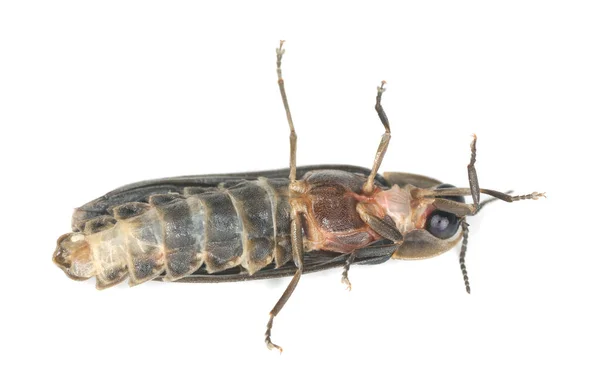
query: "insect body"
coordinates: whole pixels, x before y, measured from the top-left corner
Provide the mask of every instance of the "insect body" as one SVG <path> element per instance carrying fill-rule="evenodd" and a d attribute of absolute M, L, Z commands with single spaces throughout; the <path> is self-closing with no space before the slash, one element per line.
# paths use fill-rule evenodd
<path fill-rule="evenodd" d="M 81 281 L 96 276 L 97 287 L 101 289 L 117 284 L 128 278 L 131 286 L 150 280 L 202 282 L 236 281 L 294 275 L 291 282 L 270 313 L 265 339 L 267 347 L 282 349 L 271 342 L 272 321 L 292 294 L 302 274 L 342 266 L 342 281 L 350 288 L 348 270 L 352 264 L 381 263 L 391 259 L 417 259 L 435 256 L 453 248 L 462 238 L 460 264 L 467 291 L 470 289 L 464 261 L 468 231 L 466 216 L 474 215 L 487 202 L 479 202 L 481 193 L 509 202 L 526 199 L 536 199 L 545 195 L 538 193 L 516 196 L 479 188 L 475 168 L 476 136 L 471 144 L 471 160 L 468 166 L 469 188 L 458 188 L 427 177 L 404 173 L 377 173 L 391 137 L 388 120 L 381 104 L 385 82 L 378 89 L 375 108 L 385 129 L 372 169 L 340 165 L 296 167 L 296 136 L 281 74 L 281 59 L 284 52 L 281 45 L 277 51 L 277 70 L 280 89 L 290 128 L 290 168 L 285 170 L 240 174 L 176 177 L 132 184 L 111 192 L 77 209 L 73 215 L 72 232 L 59 237 L 53 260 L 71 278 Z M 464 195 L 471 195 L 473 203 L 465 204 Z"/>

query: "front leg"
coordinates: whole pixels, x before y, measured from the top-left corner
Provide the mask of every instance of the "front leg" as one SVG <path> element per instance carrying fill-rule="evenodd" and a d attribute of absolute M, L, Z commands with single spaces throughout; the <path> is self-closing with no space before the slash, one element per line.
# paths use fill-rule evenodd
<path fill-rule="evenodd" d="M 383 263 L 390 259 L 399 247 L 399 244 L 388 244 L 384 245 L 373 245 L 353 251 L 349 256 L 344 266 L 342 276 L 342 281 L 346 286 L 348 290 L 351 290 L 352 286 L 348 277 L 349 268 L 353 263 L 360 264 L 373 265 Z"/>
<path fill-rule="evenodd" d="M 346 285 L 347 290 L 351 290 L 352 286 L 348 276 L 350 266 L 355 260 L 358 254 L 366 252 L 369 250 L 373 252 L 377 250 L 382 252 L 384 257 L 388 255 L 391 256 L 403 241 L 403 237 L 400 231 L 398 230 L 393 222 L 385 220 L 371 214 L 363 204 L 358 204 L 357 210 L 362 220 L 375 232 L 385 239 L 393 241 L 394 244 L 381 247 L 369 247 L 353 251 L 348 258 L 345 263 L 342 274 L 342 283 Z M 390 254 L 389 250 L 393 250 Z M 380 262 L 386 261 L 386 259 Z"/>
<path fill-rule="evenodd" d="M 383 238 L 392 241 L 397 244 L 402 243 L 403 237 L 401 233 L 397 228 L 394 222 L 387 216 L 383 219 L 380 218 L 372 214 L 368 209 L 366 205 L 359 203 L 357 206 L 357 210 L 361 218 L 369 227 Z"/>

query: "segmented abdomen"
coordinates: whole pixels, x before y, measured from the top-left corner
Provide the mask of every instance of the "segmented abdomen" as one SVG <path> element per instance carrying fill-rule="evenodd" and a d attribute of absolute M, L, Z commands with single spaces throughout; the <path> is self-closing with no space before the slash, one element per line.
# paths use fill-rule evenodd
<path fill-rule="evenodd" d="M 88 248 L 98 288 L 105 288 L 116 284 L 129 277 L 131 286 L 156 278 L 164 273 L 166 280 L 175 280 L 191 274 L 200 268 L 205 268 L 209 274 L 241 265 L 251 274 L 274 262 L 279 266 L 284 264 L 290 259 L 289 216 L 288 179 L 260 179 L 252 181 L 242 181 L 233 185 L 216 188 L 189 187 L 184 189 L 184 194 L 163 194 L 150 196 L 147 202 L 131 202 L 112 208 L 112 215 L 97 217 L 86 222 L 83 232 L 84 239 L 74 239 L 81 233 L 73 233 L 67 241 L 86 241 Z"/>

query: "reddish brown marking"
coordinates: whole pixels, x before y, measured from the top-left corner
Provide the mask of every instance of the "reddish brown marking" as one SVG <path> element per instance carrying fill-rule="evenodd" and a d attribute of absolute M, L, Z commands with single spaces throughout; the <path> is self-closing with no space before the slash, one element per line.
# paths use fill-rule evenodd
<path fill-rule="evenodd" d="M 385 211 L 377 203 L 373 195 L 366 196 L 356 192 L 361 190 L 364 179 L 351 174 L 332 174 L 325 177 L 320 174 L 315 179 L 305 178 L 307 188 L 296 197 L 291 199 L 292 205 L 297 207 L 302 213 L 306 250 L 324 250 L 345 253 L 361 248 L 381 238 L 361 219 L 356 207 L 359 202 L 373 207 L 373 212 L 381 217 L 385 216 Z"/>

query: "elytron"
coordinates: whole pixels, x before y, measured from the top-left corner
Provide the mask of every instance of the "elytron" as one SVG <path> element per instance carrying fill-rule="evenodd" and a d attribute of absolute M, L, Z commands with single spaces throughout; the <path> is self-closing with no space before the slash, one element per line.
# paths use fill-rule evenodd
<path fill-rule="evenodd" d="M 52 260 L 72 279 L 85 280 L 95 276 L 97 289 L 108 288 L 127 279 L 132 286 L 151 280 L 188 282 L 221 282 L 293 276 L 288 286 L 269 314 L 265 339 L 267 347 L 282 350 L 270 340 L 273 321 L 289 299 L 303 274 L 338 267 L 342 268 L 342 282 L 350 289 L 349 269 L 352 264 L 377 264 L 392 259 L 422 259 L 445 253 L 463 240 L 459 261 L 467 293 L 470 289 L 465 263 L 468 235 L 467 217 L 475 215 L 489 201 L 497 199 L 509 202 L 544 197 L 542 192 L 516 196 L 479 187 L 475 165 L 477 136 L 471 142 L 471 157 L 467 169 L 469 188 L 458 188 L 428 177 L 407 173 L 377 174 L 391 139 L 390 125 L 381 103 L 385 81 L 377 89 L 375 109 L 385 129 L 371 169 L 344 165 L 296 166 L 296 134 L 285 90 L 281 67 L 284 52 L 282 40 L 276 51 L 278 83 L 290 131 L 290 169 L 252 173 L 176 177 L 135 183 L 115 190 L 76 209 L 72 221 L 72 231 L 59 238 Z M 480 201 L 481 193 L 493 196 L 490 200 Z M 466 203 L 463 196 L 471 196 L 473 203 Z"/>

